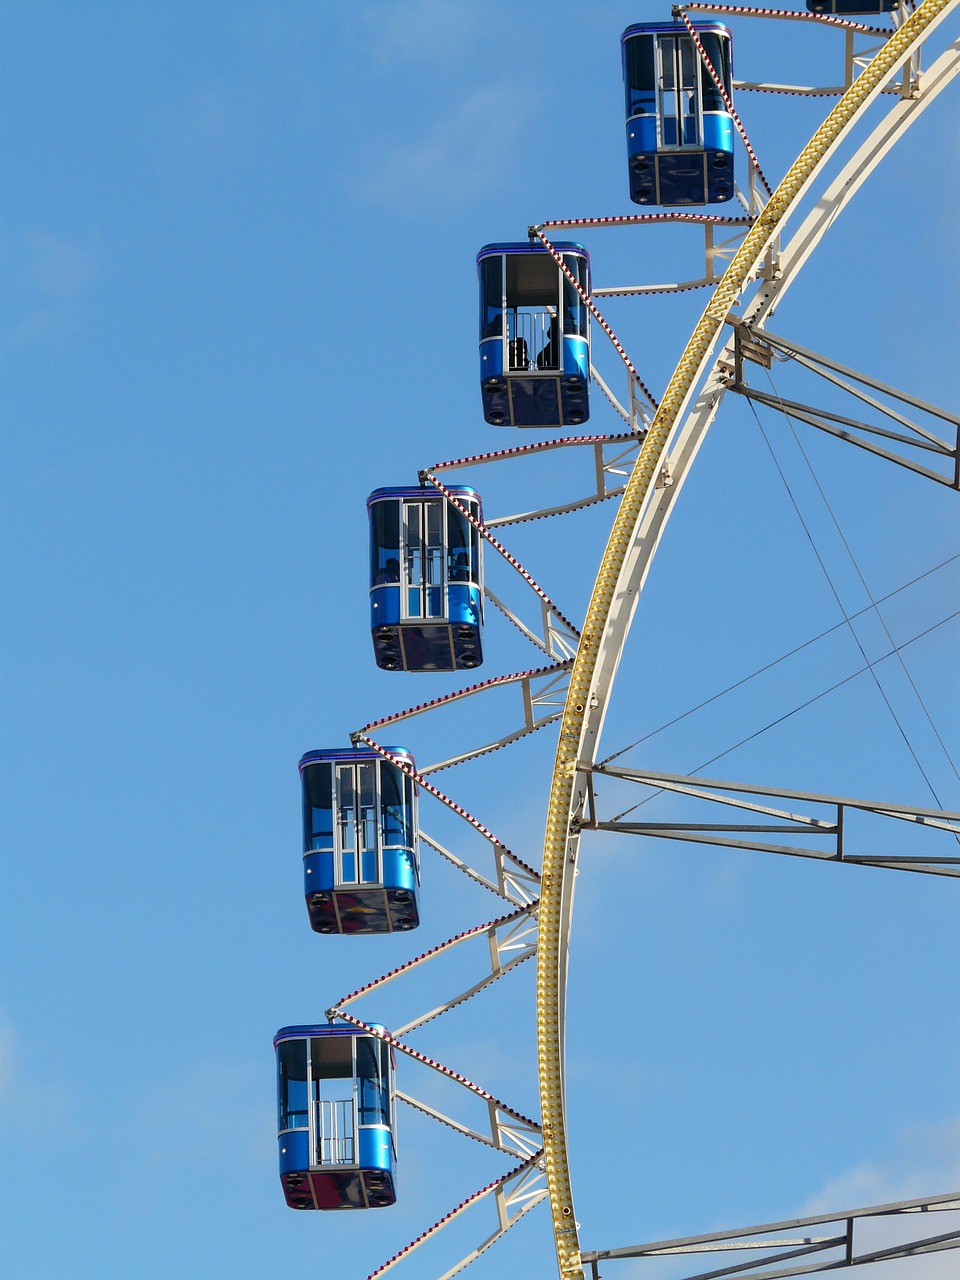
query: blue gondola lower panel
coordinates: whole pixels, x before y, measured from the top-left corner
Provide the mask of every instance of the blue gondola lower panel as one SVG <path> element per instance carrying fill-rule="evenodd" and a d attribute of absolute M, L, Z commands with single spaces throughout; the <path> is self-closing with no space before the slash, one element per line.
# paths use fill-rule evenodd
<path fill-rule="evenodd" d="M 687 28 L 678 24 L 660 23 L 631 25 L 620 37 L 626 102 L 626 126 L 630 196 L 636 204 L 656 206 L 688 206 L 724 202 L 734 197 L 734 121 Z M 718 22 L 697 25 L 697 35 L 728 96 L 732 100 L 732 44 L 730 30 Z"/>
<path fill-rule="evenodd" d="M 396 1201 L 395 1178 L 396 1160 L 394 1062 L 391 1047 L 379 1037 L 349 1027 L 325 1025 L 298 1025 L 281 1028 L 274 1039 L 278 1073 L 278 1139 L 280 1180 L 289 1208 L 322 1210 L 375 1208 L 391 1205 Z"/>
<path fill-rule="evenodd" d="M 379 488 L 368 499 L 371 557 L 370 582 L 371 628 L 377 665 L 386 670 L 447 672 L 478 667 L 482 661 L 482 540 L 479 530 L 462 511 L 434 488 Z M 480 496 L 471 488 L 457 487 L 449 491 L 476 522 L 482 520 Z"/>
<path fill-rule="evenodd" d="M 304 848 L 304 890 L 311 926 L 318 933 L 365 934 L 412 930 L 419 925 L 419 890 L 417 788 L 413 778 L 399 766 L 415 769 L 413 757 L 402 748 L 388 747 L 397 763 L 386 760 L 370 748 L 317 750 L 306 753 L 299 762 L 302 792 Z"/>
<path fill-rule="evenodd" d="M 484 245 L 477 257 L 480 297 L 480 374 L 484 418 L 490 425 L 557 428 L 580 425 L 589 418 L 588 384 L 590 373 L 589 308 L 543 244 L 523 242 Z M 559 241 L 555 246 L 569 272 L 588 296 L 590 289 L 589 255 L 580 244 Z"/>

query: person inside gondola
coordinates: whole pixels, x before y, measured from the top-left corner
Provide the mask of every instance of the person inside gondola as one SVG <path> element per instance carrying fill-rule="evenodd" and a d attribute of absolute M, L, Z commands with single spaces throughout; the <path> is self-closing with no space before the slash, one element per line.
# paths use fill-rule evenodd
<path fill-rule="evenodd" d="M 392 583 L 399 583 L 400 578 L 399 573 L 400 568 L 399 561 L 395 558 L 391 557 L 386 560 L 383 568 L 377 575 L 377 584 Z"/>
<path fill-rule="evenodd" d="M 551 319 L 548 332 L 547 342 L 538 355 L 536 361 L 538 370 L 552 370 L 559 368 L 559 354 L 557 336 L 557 327 L 555 319 Z"/>

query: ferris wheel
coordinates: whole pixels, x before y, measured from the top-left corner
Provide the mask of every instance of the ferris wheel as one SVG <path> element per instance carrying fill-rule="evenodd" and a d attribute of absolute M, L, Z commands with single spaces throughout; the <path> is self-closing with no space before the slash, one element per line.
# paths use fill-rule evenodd
<path fill-rule="evenodd" d="M 426 1223 L 369 1275 L 379 1277 L 418 1254 L 411 1273 L 449 1278 L 477 1259 L 532 1209 L 549 1221 L 561 1280 L 577 1280 L 621 1259 L 750 1249 L 750 1261 L 721 1271 L 787 1275 L 867 1260 L 853 1237 L 858 1219 L 960 1207 L 957 1193 L 834 1211 L 722 1233 L 635 1245 L 597 1240 L 579 1220 L 566 1044 L 574 891 L 585 833 L 593 831 L 744 849 L 942 877 L 960 876 L 960 815 L 928 805 L 629 767 L 624 746 L 600 746 L 632 622 L 664 531 L 709 429 L 729 397 L 814 428 L 942 490 L 960 488 L 960 418 L 776 331 L 769 324 L 827 231 L 897 142 L 960 71 L 960 42 L 946 32 L 959 0 L 930 0 L 869 20 L 855 1 L 825 14 L 694 4 L 676 10 L 672 24 L 648 24 L 624 32 L 625 69 L 650 57 L 661 70 L 657 111 L 670 96 L 682 136 L 683 103 L 698 99 L 702 115 L 720 116 L 746 158 L 746 189 L 732 184 L 724 138 L 700 146 L 710 204 L 737 197 L 736 215 L 648 212 L 622 217 L 548 221 L 531 227 L 528 242 L 486 245 L 479 254 L 483 412 L 491 424 L 579 429 L 604 397 L 622 421 L 614 434 L 571 434 L 439 463 L 421 470 L 419 486 L 381 488 L 371 495 L 371 630 L 377 663 L 385 670 L 470 672 L 484 661 L 480 633 L 496 617 L 539 651 L 536 665 L 492 674 L 362 726 L 344 751 L 310 751 L 301 762 L 305 801 L 305 894 L 311 926 L 319 933 L 393 934 L 422 926 L 418 843 L 469 884 L 503 902 L 496 918 L 463 928 L 330 1004 L 326 1023 L 284 1028 L 279 1034 L 281 1182 L 293 1208 L 374 1208 L 403 1202 L 392 1127 L 397 1102 L 454 1136 L 506 1156 L 512 1165 Z M 509 1103 L 420 1045 L 417 1032 L 477 997 L 504 990 L 527 960 L 536 963 L 536 1088 L 540 1111 Z M 459 780 L 484 761 L 553 734 L 542 862 L 513 852 L 477 807 L 434 781 L 446 769 Z M 817 24 L 835 28 L 842 43 L 840 83 L 831 87 L 736 83 L 727 49 L 727 20 Z M 605 287 L 592 279 L 588 252 L 562 236 L 615 226 L 654 228 L 670 222 L 704 235 L 704 274 L 678 283 Z M 500 530 L 606 511 L 617 504 L 585 609 L 565 612 L 500 537 Z M 606 298 L 699 289 L 710 298 L 658 400 L 608 321 Z M 777 184 L 767 178 L 735 105 L 748 90 L 810 98 L 833 93 L 837 101 Z M 571 493 L 534 500 L 517 516 L 498 516 L 459 480 L 561 456 L 586 483 Z M 419 1000 L 424 974 L 480 948 L 483 962 L 415 1016 L 394 1021 L 381 1013 L 388 993 L 409 990 Z M 860 406 L 844 410 L 757 389 L 751 373 L 789 361 Z M 655 146 L 628 143 L 632 197 L 653 206 L 695 202 L 662 195 L 687 178 L 660 165 Z M 861 815 L 954 843 L 882 856 L 851 847 L 854 819 Z M 493 1226 L 456 1261 L 424 1264 L 428 1247 L 493 1204 Z M 726 810 L 719 820 L 646 822 L 640 808 L 660 794 Z M 876 1261 L 954 1247 L 960 1233 L 945 1231 L 875 1252 Z M 456 740 L 447 757 L 424 765 L 422 751 L 389 745 L 415 727 L 427 741 Z M 603 334 L 627 376 L 627 395 L 619 400 L 595 353 Z M 613 814 L 599 800 L 600 785 L 615 795 L 636 788 L 639 799 Z M 432 834 L 427 805 L 469 839 Z M 406 1083 L 408 1063 L 427 1075 L 418 1097 Z M 440 1099 L 444 1089 L 470 1104 L 464 1111 Z M 488 723 L 492 728 L 475 744 L 468 730 Z"/>

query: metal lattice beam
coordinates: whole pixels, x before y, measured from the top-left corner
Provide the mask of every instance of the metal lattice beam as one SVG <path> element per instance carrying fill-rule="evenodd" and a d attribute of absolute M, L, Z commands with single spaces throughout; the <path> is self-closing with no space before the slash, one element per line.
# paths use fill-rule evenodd
<path fill-rule="evenodd" d="M 960 490 L 960 417 L 833 360 L 757 327 L 738 324 L 735 328 L 735 360 L 728 389 L 756 403 L 764 405 L 934 481 Z M 770 369 L 775 355 L 790 360 L 810 371 L 902 429 L 897 430 L 858 418 L 851 417 L 753 388 L 743 379 L 744 362 L 749 361 Z M 910 419 L 897 407 L 870 394 L 865 387 L 879 393 L 887 399 L 940 420 L 952 428 L 952 439 L 947 441 Z M 910 456 L 884 447 L 871 437 L 932 454 L 950 463 L 950 472 L 946 475 L 923 465 Z"/>
<path fill-rule="evenodd" d="M 741 1228 L 713 1234 L 700 1235 L 618 1248 L 583 1252 L 582 1259 L 591 1269 L 593 1280 L 601 1280 L 600 1262 L 751 1251 L 760 1256 L 690 1276 L 685 1280 L 717 1280 L 721 1277 L 748 1274 L 750 1280 L 774 1280 L 873 1262 L 914 1257 L 960 1246 L 960 1228 L 921 1237 L 877 1249 L 858 1247 L 853 1230 L 858 1221 L 937 1211 L 960 1211 L 960 1193 L 952 1193 Z M 784 1235 L 808 1227 L 826 1226 L 837 1223 L 838 1229 L 823 1235 Z M 825 1255 L 808 1262 L 769 1269 L 770 1265 L 808 1257 L 815 1254 Z"/>
<path fill-rule="evenodd" d="M 960 877 L 960 856 L 916 856 L 904 854 L 851 853 L 846 846 L 846 817 L 851 811 L 909 823 L 913 829 L 939 830 L 960 839 L 960 813 L 890 803 L 703 778 L 610 766 L 589 768 L 591 778 L 598 774 L 763 816 L 773 821 L 714 823 L 623 821 L 625 815 L 606 821 L 598 816 L 591 780 L 587 811 L 579 826 L 583 829 L 656 837 L 814 859 L 956 877 Z M 801 835 L 829 842 L 827 847 L 816 848 L 753 838 L 737 839 L 738 835 L 755 837 L 762 834 Z M 829 809 L 829 816 L 784 809 L 744 798 L 749 794 Z"/>

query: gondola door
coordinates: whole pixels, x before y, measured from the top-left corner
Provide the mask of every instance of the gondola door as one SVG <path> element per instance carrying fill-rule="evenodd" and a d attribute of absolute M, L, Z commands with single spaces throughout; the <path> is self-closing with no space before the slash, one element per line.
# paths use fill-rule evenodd
<path fill-rule="evenodd" d="M 658 113 L 660 125 L 660 145 L 666 147 L 688 147 L 703 148 L 702 115 L 699 97 L 699 62 L 695 45 L 690 38 L 660 34 L 657 41 L 658 65 Z"/>
<path fill-rule="evenodd" d="M 376 761 L 336 764 L 336 774 L 338 829 L 338 883 L 343 885 L 360 884 L 380 884 L 382 877 L 380 867 Z"/>
<path fill-rule="evenodd" d="M 403 593 L 404 619 L 441 619 L 445 617 L 444 570 L 444 499 L 425 499 L 403 502 L 403 521 L 405 589 Z"/>
<path fill-rule="evenodd" d="M 311 1128 L 311 1166 L 320 1168 L 357 1165 L 356 1139 L 357 1127 L 355 1088 L 354 1040 L 351 1036 L 333 1040 L 312 1039 L 310 1056 Z"/>

